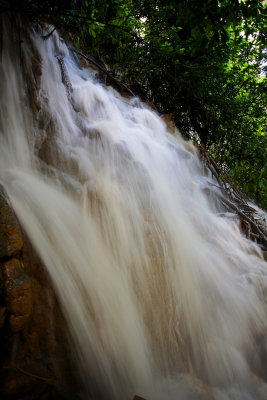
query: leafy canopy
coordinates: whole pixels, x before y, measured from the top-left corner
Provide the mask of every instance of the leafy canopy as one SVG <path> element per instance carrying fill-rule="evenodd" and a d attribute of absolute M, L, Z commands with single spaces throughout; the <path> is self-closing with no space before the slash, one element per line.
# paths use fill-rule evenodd
<path fill-rule="evenodd" d="M 2 2 L 2 11 L 7 8 L 27 14 L 32 20 L 44 19 L 52 23 L 58 28 L 72 34 L 75 44 L 120 75 L 139 94 L 153 102 L 161 113 L 173 113 L 175 122 L 185 137 L 194 139 L 206 147 L 215 158 L 230 174 L 235 182 L 264 207 L 267 207 L 266 122 L 266 36 L 264 1 L 256 0 L 156 0 L 64 0 L 56 4 L 51 0 L 25 0 L 22 5 L 20 0 Z"/>

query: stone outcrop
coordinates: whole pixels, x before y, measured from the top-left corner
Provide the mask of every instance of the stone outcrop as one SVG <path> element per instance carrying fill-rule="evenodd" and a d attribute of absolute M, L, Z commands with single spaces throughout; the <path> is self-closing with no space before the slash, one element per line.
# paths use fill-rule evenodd
<path fill-rule="evenodd" d="M 71 339 L 54 290 L 49 277 L 39 258 L 29 242 L 18 221 L 2 189 L 0 189 L 0 338 L 0 398 L 10 400 L 56 399 L 75 398 L 73 394 L 76 389 L 75 372 L 70 351 L 72 347 Z"/>
<path fill-rule="evenodd" d="M 0 192 L 0 258 L 9 257 L 15 254 L 21 250 L 23 245 L 23 241 L 21 232 L 19 224 L 12 210 L 4 196 L 4 194 Z"/>
<path fill-rule="evenodd" d="M 174 114 L 175 113 L 172 113 L 168 114 L 162 114 L 160 115 L 162 119 L 165 123 L 169 132 L 173 134 L 175 130 L 175 124 L 173 120 Z"/>
<path fill-rule="evenodd" d="M 32 298 L 31 281 L 28 275 L 25 274 L 21 262 L 17 259 L 13 258 L 3 264 L 4 289 L 6 308 L 9 315 L 9 323 L 10 329 L 14 332 L 18 332 L 22 329 L 29 319 L 32 309 Z"/>

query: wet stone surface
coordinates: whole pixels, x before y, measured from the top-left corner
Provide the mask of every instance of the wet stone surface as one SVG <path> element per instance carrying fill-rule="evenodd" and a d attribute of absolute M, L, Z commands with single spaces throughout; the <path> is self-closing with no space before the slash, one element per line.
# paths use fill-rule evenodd
<path fill-rule="evenodd" d="M 8 400 L 63 399 L 76 386 L 74 369 L 72 359 L 69 333 L 49 277 L 43 265 L 20 226 L 16 216 L 0 186 L 0 361 L 0 398 Z"/>
<path fill-rule="evenodd" d="M 32 308 L 32 300 L 31 281 L 29 277 L 24 272 L 23 267 L 19 260 L 14 258 L 4 263 L 3 267 L 5 300 L 7 310 L 9 313 L 9 317 L 8 317 L 10 329 L 14 332 L 19 332 L 27 322 L 31 314 Z"/>
<path fill-rule="evenodd" d="M 0 190 L 0 258 L 9 257 L 15 254 L 21 250 L 23 245 L 23 240 L 21 230 L 17 219 L 15 215 L 7 201 L 4 196 Z"/>

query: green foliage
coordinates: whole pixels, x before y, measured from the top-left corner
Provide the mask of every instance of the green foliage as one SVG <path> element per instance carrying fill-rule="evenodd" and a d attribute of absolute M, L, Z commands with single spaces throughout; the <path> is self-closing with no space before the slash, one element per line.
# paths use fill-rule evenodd
<path fill-rule="evenodd" d="M 235 182 L 251 195 L 262 207 L 267 207 L 266 184 L 266 77 L 264 69 L 266 62 L 266 31 L 264 16 L 264 2 L 260 0 L 150 0 L 63 0 L 57 4 L 51 0 L 36 1 L 25 0 L 23 4 L 19 0 L 8 2 L 13 10 L 22 11 L 34 18 L 44 18 L 64 30 L 72 33 L 77 45 L 98 60 L 106 63 L 113 71 L 124 76 L 124 80 L 143 93 L 164 113 L 174 113 L 175 122 L 185 137 L 200 141 L 224 168 L 228 168 Z"/>

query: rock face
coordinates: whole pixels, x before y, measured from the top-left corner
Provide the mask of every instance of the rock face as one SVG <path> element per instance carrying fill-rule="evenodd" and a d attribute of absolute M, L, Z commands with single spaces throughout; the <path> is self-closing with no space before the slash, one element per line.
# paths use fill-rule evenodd
<path fill-rule="evenodd" d="M 21 250 L 23 245 L 23 240 L 19 224 L 13 212 L 5 198 L 3 193 L 0 192 L 0 258 L 9 257 L 15 254 Z"/>
<path fill-rule="evenodd" d="M 6 308 L 9 314 L 9 326 L 13 332 L 18 332 L 22 329 L 29 319 L 32 309 L 32 294 L 31 281 L 28 275 L 27 276 L 24 272 L 23 266 L 18 259 L 13 258 L 3 264 L 4 289 Z"/>
<path fill-rule="evenodd" d="M 175 113 L 170 113 L 172 114 L 162 114 L 160 115 L 163 120 L 165 123 L 169 132 L 173 134 L 175 130 L 175 124 L 173 120 L 174 114 Z"/>
<path fill-rule="evenodd" d="M 0 188 L 0 361 L 0 398 L 9 400 L 18 399 L 22 400 L 76 398 L 72 393 L 76 392 L 75 369 L 71 360 L 70 348 L 72 348 L 70 336 L 49 277 L 46 271 L 20 226 L 14 212 L 5 197 L 4 193 Z"/>

